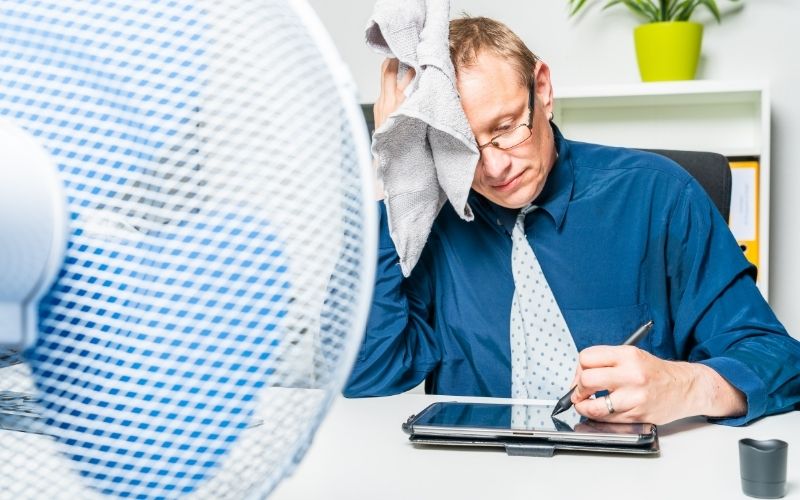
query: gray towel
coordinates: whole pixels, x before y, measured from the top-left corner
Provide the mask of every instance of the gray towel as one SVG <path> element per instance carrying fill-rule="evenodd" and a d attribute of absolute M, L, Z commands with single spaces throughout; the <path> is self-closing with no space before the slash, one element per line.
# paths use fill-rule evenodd
<path fill-rule="evenodd" d="M 406 90 L 406 99 L 373 135 L 372 153 L 379 159 L 378 174 L 383 183 L 390 233 L 398 253 L 403 274 L 408 276 L 420 257 L 434 220 L 448 198 L 461 219 L 472 221 L 473 215 L 467 200 L 479 154 L 474 137 L 460 102 L 455 83 L 455 71 L 449 56 L 449 0 L 377 0 L 366 31 L 367 44 L 382 55 L 398 58 L 402 69 L 412 67 L 416 74 Z"/>

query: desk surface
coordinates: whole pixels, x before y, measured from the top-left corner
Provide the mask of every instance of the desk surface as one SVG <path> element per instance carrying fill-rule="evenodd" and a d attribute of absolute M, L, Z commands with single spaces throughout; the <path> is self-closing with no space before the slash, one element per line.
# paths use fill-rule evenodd
<path fill-rule="evenodd" d="M 800 411 L 763 419 L 747 427 L 735 428 L 706 423 L 703 418 L 687 419 L 659 427 L 661 456 L 648 458 L 624 455 L 560 453 L 551 458 L 509 456 L 499 449 L 466 449 L 416 448 L 409 443 L 400 425 L 410 415 L 437 400 L 491 401 L 487 399 L 404 394 L 387 398 L 337 399 L 319 430 L 308 453 L 292 475 L 281 482 L 270 498 L 279 500 L 300 499 L 499 499 L 503 500 L 540 498 L 587 499 L 725 499 L 748 498 L 741 493 L 738 458 L 738 440 L 746 437 L 758 439 L 781 438 L 789 443 L 787 499 L 800 498 Z"/>

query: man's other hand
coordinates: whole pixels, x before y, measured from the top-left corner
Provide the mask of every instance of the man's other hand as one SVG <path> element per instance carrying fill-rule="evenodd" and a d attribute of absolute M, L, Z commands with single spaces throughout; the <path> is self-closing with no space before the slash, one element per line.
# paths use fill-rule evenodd
<path fill-rule="evenodd" d="M 374 129 L 376 130 L 382 126 L 388 116 L 395 111 L 401 105 L 405 98 L 404 90 L 412 80 L 415 73 L 411 67 L 399 83 L 397 79 L 399 66 L 399 60 L 395 58 L 386 58 L 381 66 L 381 87 L 379 96 L 373 106 Z M 375 200 L 381 200 L 384 198 L 384 189 L 382 183 L 376 176 L 374 180 L 375 192 Z M 376 169 L 378 164 L 378 158 L 374 158 L 373 162 Z"/>
<path fill-rule="evenodd" d="M 405 98 L 404 90 L 413 79 L 415 72 L 410 67 L 399 83 L 397 78 L 399 66 L 399 61 L 395 58 L 389 58 L 384 60 L 381 66 L 381 86 L 380 93 L 373 107 L 374 123 L 376 131 L 383 124 L 388 116 L 395 111 L 401 105 Z"/>

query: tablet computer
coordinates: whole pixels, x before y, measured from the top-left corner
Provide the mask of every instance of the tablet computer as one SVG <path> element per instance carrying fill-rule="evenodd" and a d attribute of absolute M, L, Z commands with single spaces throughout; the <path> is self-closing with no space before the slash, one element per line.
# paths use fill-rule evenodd
<path fill-rule="evenodd" d="M 411 416 L 402 426 L 413 442 L 419 444 L 448 444 L 481 446 L 494 445 L 498 446 L 515 445 L 551 445 L 558 449 L 582 449 L 600 451 L 618 451 L 638 453 L 658 453 L 656 425 L 645 423 L 626 424 L 598 422 L 586 419 L 572 409 L 552 418 L 553 404 L 515 404 L 440 402 L 430 405 L 417 414 Z"/>

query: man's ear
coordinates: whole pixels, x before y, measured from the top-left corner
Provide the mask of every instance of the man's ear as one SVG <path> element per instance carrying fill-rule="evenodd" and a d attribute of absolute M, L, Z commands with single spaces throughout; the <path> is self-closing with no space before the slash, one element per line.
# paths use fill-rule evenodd
<path fill-rule="evenodd" d="M 549 66 L 539 59 L 533 69 L 534 75 L 535 94 L 538 101 L 536 105 L 541 105 L 541 109 L 545 112 L 545 116 L 549 119 L 553 111 L 554 104 L 553 99 L 553 91 L 550 76 Z"/>

